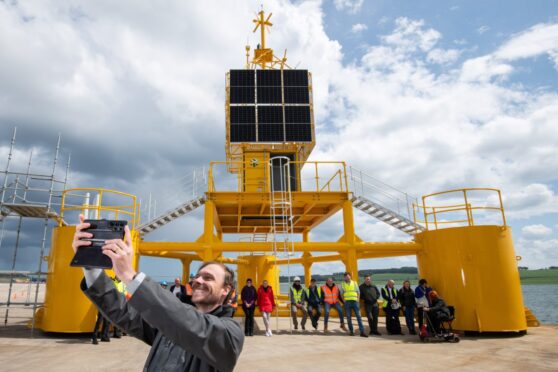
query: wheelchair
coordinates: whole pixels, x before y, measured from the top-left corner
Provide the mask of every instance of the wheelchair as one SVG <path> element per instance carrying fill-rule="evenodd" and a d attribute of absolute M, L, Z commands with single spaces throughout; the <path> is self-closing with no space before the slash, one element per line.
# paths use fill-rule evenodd
<path fill-rule="evenodd" d="M 450 315 L 443 317 L 437 319 L 438 325 L 438 329 L 435 328 L 434 321 L 430 318 L 435 314 L 431 314 L 427 311 L 423 310 L 423 318 L 426 322 L 422 326 L 419 333 L 419 337 L 422 342 L 443 342 L 456 343 L 460 341 L 459 335 L 454 332 L 452 328 L 452 322 L 455 318 L 455 308 L 452 306 L 448 306 Z"/>

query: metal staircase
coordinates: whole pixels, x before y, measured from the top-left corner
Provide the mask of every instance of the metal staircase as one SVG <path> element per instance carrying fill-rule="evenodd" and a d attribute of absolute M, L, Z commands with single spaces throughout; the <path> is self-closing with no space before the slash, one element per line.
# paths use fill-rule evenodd
<path fill-rule="evenodd" d="M 354 207 L 375 218 L 396 228 L 405 233 L 412 235 L 425 230 L 424 227 L 414 222 L 411 213 L 413 209 L 412 204 L 417 202 L 416 198 L 410 195 L 384 183 L 352 167 L 349 167 L 349 177 L 353 196 L 351 200 Z"/>
<path fill-rule="evenodd" d="M 145 235 L 175 220 L 180 217 L 190 213 L 204 204 L 206 200 L 204 193 L 207 188 L 207 177 L 205 168 L 193 170 L 193 171 L 175 180 L 176 184 L 166 186 L 175 193 L 173 194 L 165 194 L 164 198 L 158 200 L 159 204 L 168 205 L 176 205 L 177 201 L 182 201 L 178 206 L 167 209 L 165 212 L 151 219 L 152 202 L 150 194 L 148 210 L 148 222 L 142 224 L 137 228 L 141 235 Z M 159 193 L 164 194 L 164 186 Z"/>
<path fill-rule="evenodd" d="M 145 235 L 173 221 L 178 218 L 191 212 L 199 207 L 204 204 L 206 199 L 205 196 L 203 196 L 188 201 L 182 204 L 175 208 L 168 211 L 146 223 L 143 224 L 138 227 L 139 234 Z"/>

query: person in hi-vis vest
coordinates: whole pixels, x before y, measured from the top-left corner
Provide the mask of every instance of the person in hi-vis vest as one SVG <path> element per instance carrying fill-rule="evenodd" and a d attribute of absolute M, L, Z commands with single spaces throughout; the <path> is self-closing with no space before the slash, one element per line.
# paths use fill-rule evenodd
<path fill-rule="evenodd" d="M 344 280 L 341 285 L 341 295 L 343 299 L 345 307 L 345 311 L 350 334 L 352 336 L 354 335 L 353 326 L 351 316 L 351 312 L 354 312 L 356 317 L 361 337 L 368 337 L 368 335 L 364 332 L 364 328 L 361 317 L 359 304 L 360 292 L 358 284 L 355 281 L 351 280 L 351 274 L 345 271 L 344 276 Z"/>
<path fill-rule="evenodd" d="M 382 288 L 382 296 L 384 301 L 382 305 L 386 316 L 386 328 L 388 335 L 403 335 L 400 324 L 399 316 L 400 308 L 400 304 L 397 298 L 397 292 L 394 286 L 395 282 L 393 280 L 389 280 L 384 288 Z"/>
<path fill-rule="evenodd" d="M 301 310 L 303 315 L 301 321 L 302 330 L 305 330 L 305 326 L 308 314 L 307 310 L 305 306 L 306 297 L 306 293 L 303 287 L 302 287 L 300 278 L 298 276 L 294 278 L 293 286 L 290 289 L 291 314 L 295 330 L 298 330 L 297 310 Z"/>

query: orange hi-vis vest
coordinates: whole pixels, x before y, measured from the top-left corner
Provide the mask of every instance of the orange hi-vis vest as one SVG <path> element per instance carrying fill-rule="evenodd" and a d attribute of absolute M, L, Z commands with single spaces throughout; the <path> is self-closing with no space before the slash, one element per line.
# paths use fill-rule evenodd
<path fill-rule="evenodd" d="M 233 289 L 229 300 L 229 306 L 230 306 L 235 309 L 237 309 L 238 305 L 238 302 L 231 302 L 234 301 L 236 294 L 236 290 Z"/>
<path fill-rule="evenodd" d="M 324 294 L 324 302 L 328 303 L 329 304 L 334 304 L 338 302 L 339 300 L 339 290 L 337 286 L 335 284 L 331 289 L 326 285 L 322 285 L 322 290 Z"/>

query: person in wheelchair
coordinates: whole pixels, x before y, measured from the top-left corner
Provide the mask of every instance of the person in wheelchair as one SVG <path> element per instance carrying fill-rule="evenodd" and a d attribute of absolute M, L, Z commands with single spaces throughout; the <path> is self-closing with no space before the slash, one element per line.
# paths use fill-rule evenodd
<path fill-rule="evenodd" d="M 435 291 L 431 291 L 429 294 L 430 306 L 424 309 L 429 320 L 429 324 L 432 326 L 434 334 L 441 334 L 441 326 L 440 328 L 441 322 L 453 320 L 449 309 L 447 305 L 443 299 L 439 297 L 438 293 Z"/>

